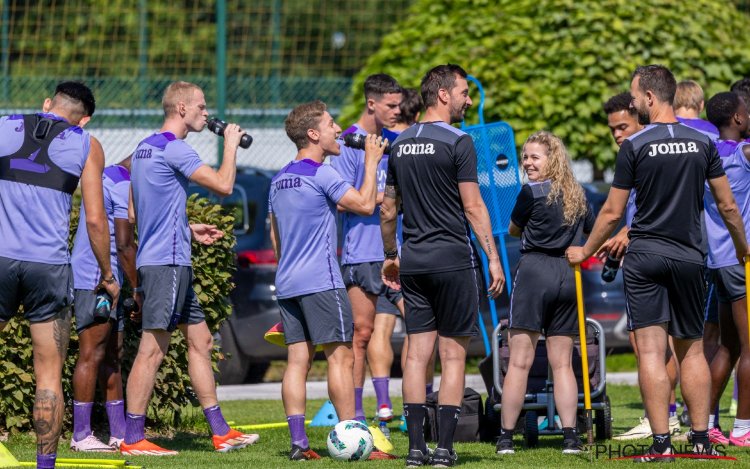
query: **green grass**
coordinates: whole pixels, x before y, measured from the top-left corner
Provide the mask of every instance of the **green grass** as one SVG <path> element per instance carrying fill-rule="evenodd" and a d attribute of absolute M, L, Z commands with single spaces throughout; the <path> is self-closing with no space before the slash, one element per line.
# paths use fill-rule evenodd
<path fill-rule="evenodd" d="M 637 362 L 634 353 L 625 353 L 611 354 L 606 357 L 606 366 L 607 372 L 628 372 L 637 370 Z"/>
<path fill-rule="evenodd" d="M 155 469 L 194 468 L 275 468 L 290 467 L 290 462 L 286 459 L 289 447 L 289 436 L 286 428 L 260 431 L 261 440 L 252 447 L 229 454 L 214 453 L 200 410 L 194 408 L 191 419 L 196 430 L 192 432 L 178 432 L 170 438 L 154 438 L 155 442 L 180 452 L 180 456 L 163 458 L 145 457 L 128 457 L 133 464 Z M 469 468 L 494 468 L 500 465 L 511 465 L 515 468 L 560 467 L 582 467 L 591 465 L 588 456 L 563 456 L 560 451 L 560 437 L 541 437 L 538 449 L 523 449 L 521 437 L 516 437 L 517 454 L 501 458 L 494 454 L 494 445 L 489 443 L 457 443 L 456 448 L 459 455 L 459 466 Z M 285 420 L 281 401 L 230 401 L 222 404 L 225 416 L 239 424 L 280 422 Z M 607 389 L 612 402 L 614 418 L 613 429 L 616 434 L 631 428 L 643 414 L 639 392 L 634 386 L 612 386 Z M 392 429 L 392 441 L 401 459 L 393 461 L 372 461 L 361 463 L 369 467 L 403 467 L 408 445 L 407 437 L 399 432 L 394 422 Z M 5 444 L 19 460 L 32 461 L 36 455 L 33 436 L 12 436 Z M 327 428 L 308 428 L 308 435 L 313 449 L 325 456 Z M 326 457 L 321 461 L 301 463 L 306 466 L 325 467 L 350 467 L 349 463 L 342 463 Z M 102 455 L 83 455 L 69 451 L 69 440 L 65 439 L 60 442 L 59 456 L 96 458 Z M 740 464 L 750 463 L 750 457 L 745 450 L 732 447 L 727 450 L 728 455 L 737 457 Z M 322 399 L 308 402 L 307 413 L 309 419 L 323 403 Z M 678 460 L 676 466 L 698 467 L 707 463 L 687 460 Z M 366 411 L 374 413 L 375 401 L 371 397 L 365 400 Z M 631 465 L 631 461 L 605 461 L 603 455 L 600 464 Z M 725 429 L 731 426 L 732 419 L 723 414 L 721 419 Z M 729 405 L 729 397 L 731 393 L 727 392 L 721 406 L 725 413 Z M 727 466 L 730 462 L 712 461 L 712 467 Z M 399 409 L 401 405 L 400 399 L 393 399 L 394 409 Z M 649 444 L 646 440 L 635 443 Z"/>

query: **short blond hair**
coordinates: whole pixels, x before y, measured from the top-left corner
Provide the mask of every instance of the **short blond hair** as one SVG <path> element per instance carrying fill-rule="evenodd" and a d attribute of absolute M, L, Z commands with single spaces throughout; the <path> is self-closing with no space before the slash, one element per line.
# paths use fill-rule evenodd
<path fill-rule="evenodd" d="M 178 81 L 170 84 L 166 89 L 163 96 L 162 103 L 165 117 L 169 117 L 177 112 L 177 105 L 180 101 L 188 105 L 193 99 L 196 91 L 201 91 L 201 88 L 195 84 L 183 81 Z"/>
<path fill-rule="evenodd" d="M 698 112 L 702 111 L 702 105 L 704 101 L 704 93 L 702 87 L 697 82 L 690 80 L 686 80 L 677 84 L 673 105 L 675 110 L 682 108 L 688 109 L 692 109 Z"/>

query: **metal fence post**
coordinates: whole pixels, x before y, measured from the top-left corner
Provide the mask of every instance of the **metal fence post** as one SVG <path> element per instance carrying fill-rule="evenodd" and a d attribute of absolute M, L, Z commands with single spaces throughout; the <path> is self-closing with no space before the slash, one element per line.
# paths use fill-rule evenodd
<path fill-rule="evenodd" d="M 226 0 L 217 0 L 216 13 L 217 50 L 216 69 L 217 114 L 220 119 L 225 119 L 226 105 L 226 8 Z M 217 164 L 220 166 L 223 160 L 223 139 L 219 139 L 217 146 Z"/>

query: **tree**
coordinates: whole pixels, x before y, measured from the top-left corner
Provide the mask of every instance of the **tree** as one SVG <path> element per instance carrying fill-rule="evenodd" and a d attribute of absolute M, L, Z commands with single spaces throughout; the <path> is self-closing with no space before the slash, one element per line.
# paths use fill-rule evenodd
<path fill-rule="evenodd" d="M 692 79 L 703 85 L 707 98 L 716 92 L 728 89 L 730 83 L 750 73 L 750 40 L 745 37 L 750 21 L 729 2 L 717 0 L 697 0 L 693 2 L 608 0 L 418 0 L 356 77 L 349 106 L 344 111 L 341 121 L 346 123 L 356 119 L 363 103 L 362 83 L 370 73 L 384 72 L 391 74 L 405 86 L 418 87 L 422 76 L 430 67 L 443 63 L 458 63 L 481 81 L 486 91 L 485 121 L 507 120 L 515 130 L 517 145 L 521 145 L 527 136 L 540 129 L 550 130 L 562 138 L 573 157 L 589 159 L 599 168 L 612 167 L 616 153 L 601 106 L 610 96 L 628 89 L 631 75 L 637 65 L 660 63 L 670 67 L 678 80 Z M 476 121 L 476 105 L 466 121 Z"/>

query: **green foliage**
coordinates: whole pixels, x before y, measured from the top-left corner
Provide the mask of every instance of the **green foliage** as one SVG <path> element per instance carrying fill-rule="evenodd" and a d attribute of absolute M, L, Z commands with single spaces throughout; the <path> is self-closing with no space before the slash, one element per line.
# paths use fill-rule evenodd
<path fill-rule="evenodd" d="M 750 40 L 742 32 L 750 28 L 750 21 L 729 2 L 718 0 L 697 0 L 693 2 L 675 2 L 668 0 L 646 0 L 639 2 L 624 0 L 418 0 L 384 40 L 382 45 L 355 79 L 351 103 L 344 111 L 341 122 L 348 123 L 357 118 L 364 102 L 362 84 L 369 74 L 380 72 L 390 73 L 408 87 L 418 87 L 422 76 L 430 67 L 447 62 L 460 64 L 481 81 L 486 91 L 485 118 L 487 122 L 506 120 L 514 129 L 519 147 L 534 130 L 546 129 L 560 135 L 573 157 L 589 159 L 600 168 L 613 166 L 616 149 L 608 130 L 601 106 L 612 95 L 628 90 L 631 74 L 637 65 L 660 63 L 670 67 L 678 80 L 693 79 L 703 86 L 707 96 L 726 89 L 734 81 L 750 73 Z M 475 105 L 466 122 L 477 122 L 476 107 L 479 96 L 474 92 Z"/>
<path fill-rule="evenodd" d="M 204 198 L 199 199 L 194 195 L 188 199 L 188 215 L 191 223 L 199 222 L 215 225 L 225 233 L 224 237 L 210 246 L 192 243 L 192 259 L 195 277 L 193 285 L 205 315 L 207 324 L 212 333 L 218 331 L 220 323 L 228 317 L 232 310 L 227 299 L 232 288 L 231 273 L 235 266 L 233 250 L 235 239 L 233 232 L 234 217 L 222 211 L 221 207 L 210 203 Z M 11 320 L 6 328 L 0 335 L 0 422 L 0 431 L 23 432 L 31 429 L 35 385 L 29 325 L 19 314 Z M 169 350 L 157 375 L 155 388 L 149 409 L 150 424 L 160 427 L 173 427 L 180 423 L 188 405 L 194 401 L 187 370 L 187 347 L 181 333 L 175 333 L 172 338 Z M 134 360 L 140 338 L 135 324 L 126 319 L 126 332 L 124 344 L 123 377 L 125 381 Z M 73 327 L 70 346 L 63 373 L 63 388 L 67 403 L 72 403 L 72 376 L 78 356 L 77 336 Z M 78 207 L 80 198 L 76 196 L 72 216 L 70 236 L 71 244 L 78 222 Z M 70 426 L 72 413 L 69 407 L 65 413 L 66 425 Z M 215 349 L 214 360 L 220 355 Z"/>

